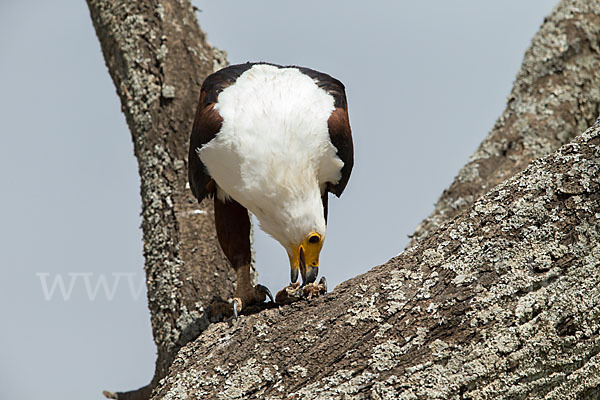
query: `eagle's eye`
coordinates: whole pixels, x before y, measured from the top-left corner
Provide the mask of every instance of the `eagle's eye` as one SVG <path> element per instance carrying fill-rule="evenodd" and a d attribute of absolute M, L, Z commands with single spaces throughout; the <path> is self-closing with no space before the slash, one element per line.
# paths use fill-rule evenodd
<path fill-rule="evenodd" d="M 319 242 L 320 241 L 320 237 L 317 235 L 313 235 L 309 237 L 309 243 L 315 244 Z"/>

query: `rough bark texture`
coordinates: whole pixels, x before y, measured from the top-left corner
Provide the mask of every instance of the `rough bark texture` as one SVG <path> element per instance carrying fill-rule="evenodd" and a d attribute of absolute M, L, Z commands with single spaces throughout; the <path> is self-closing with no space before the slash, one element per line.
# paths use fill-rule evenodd
<path fill-rule="evenodd" d="M 314 301 L 274 309 L 241 319 L 233 324 L 212 324 L 198 339 L 183 348 L 171 367 L 170 375 L 158 385 L 154 398 L 174 400 L 195 398 L 228 399 L 329 399 L 333 398 L 382 399 L 497 399 L 501 398 L 596 399 L 600 394 L 600 164 L 600 119 L 593 128 L 555 153 L 530 165 L 526 170 L 492 190 L 454 220 L 386 264 L 341 284 L 331 293 Z"/>
<path fill-rule="evenodd" d="M 219 247 L 214 229 L 212 203 L 208 202 L 198 205 L 187 187 L 187 145 L 202 81 L 209 74 L 225 65 L 225 55 L 209 45 L 199 27 L 189 0 L 120 1 L 114 0 L 87 0 L 91 15 L 109 71 L 117 90 L 131 132 L 141 180 L 142 222 L 148 298 L 154 337 L 158 350 L 155 376 L 151 384 L 139 391 L 126 394 L 121 393 L 119 398 L 147 398 L 151 389 L 166 373 L 179 348 L 200 333 L 208 324 L 202 317 L 204 309 L 214 296 L 228 298 L 233 292 L 234 275 Z"/>
<path fill-rule="evenodd" d="M 521 171 L 533 160 L 551 153 L 590 126 L 599 113 L 600 105 L 600 2 L 596 0 L 570 0 L 561 2 L 540 28 L 526 53 L 505 110 L 491 132 L 438 201 L 432 214 L 420 223 L 412 237 L 409 247 L 472 205 L 475 200 L 499 183 Z"/>

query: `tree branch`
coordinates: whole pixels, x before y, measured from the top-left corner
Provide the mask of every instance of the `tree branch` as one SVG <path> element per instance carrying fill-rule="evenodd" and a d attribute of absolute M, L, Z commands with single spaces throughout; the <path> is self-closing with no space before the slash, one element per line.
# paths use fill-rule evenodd
<path fill-rule="evenodd" d="M 499 183 L 521 171 L 534 159 L 550 154 L 591 125 L 600 111 L 600 1 L 576 0 L 561 2 L 544 22 L 526 53 L 505 109 L 492 130 L 438 201 L 432 214 L 420 223 L 413 235 L 408 248 L 472 205 L 475 200 Z"/>
<path fill-rule="evenodd" d="M 146 278 L 154 339 L 157 345 L 158 353 L 155 375 L 150 385 L 134 392 L 118 394 L 119 398 L 147 398 L 151 389 L 167 373 L 168 368 L 180 347 L 198 335 L 209 324 L 202 317 L 204 308 L 211 302 L 214 296 L 228 298 L 232 293 L 234 274 L 219 247 L 214 230 L 212 203 L 197 204 L 186 187 L 187 177 L 187 144 L 203 78 L 226 64 L 225 54 L 207 44 L 188 0 L 161 0 L 138 2 L 119 0 L 87 0 L 91 16 L 111 76 L 116 87 L 131 132 L 141 180 L 142 216 Z"/>
<path fill-rule="evenodd" d="M 339 285 L 333 292 L 312 302 L 272 309 L 242 319 L 230 326 L 223 323 L 211 325 L 200 338 L 182 348 L 171 367 L 170 375 L 158 385 L 153 398 L 169 400 L 195 398 L 236 399 L 290 398 L 294 399 L 365 398 L 385 399 L 498 398 L 594 398 L 600 394 L 600 276 L 597 272 L 600 258 L 600 119 L 592 129 L 554 154 L 531 164 L 527 169 L 494 189 L 448 224 L 386 264 Z"/>

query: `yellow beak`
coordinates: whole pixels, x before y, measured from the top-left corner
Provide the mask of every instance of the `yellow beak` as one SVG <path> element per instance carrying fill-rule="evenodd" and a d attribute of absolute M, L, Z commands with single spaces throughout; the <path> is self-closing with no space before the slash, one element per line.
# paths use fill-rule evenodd
<path fill-rule="evenodd" d="M 291 275 L 291 283 L 297 282 L 299 270 L 302 277 L 303 284 L 311 283 L 315 281 L 318 274 L 319 259 L 319 255 L 323 245 L 323 236 L 315 232 L 311 232 L 299 245 L 291 245 L 290 259 Z"/>

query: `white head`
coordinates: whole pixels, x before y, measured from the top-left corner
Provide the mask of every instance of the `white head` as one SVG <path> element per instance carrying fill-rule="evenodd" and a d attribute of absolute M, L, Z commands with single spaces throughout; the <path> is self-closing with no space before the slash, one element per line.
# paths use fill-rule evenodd
<path fill-rule="evenodd" d="M 312 171 L 292 170 L 286 170 L 281 180 L 277 179 L 277 193 L 265 193 L 265 197 L 256 203 L 270 203 L 266 208 L 260 207 L 254 211 L 263 230 L 277 240 L 286 249 L 290 262 L 292 282 L 296 282 L 299 271 L 305 283 L 314 281 L 317 275 L 319 263 L 319 256 L 325 238 L 326 228 L 323 205 L 319 185 L 315 175 Z"/>

